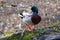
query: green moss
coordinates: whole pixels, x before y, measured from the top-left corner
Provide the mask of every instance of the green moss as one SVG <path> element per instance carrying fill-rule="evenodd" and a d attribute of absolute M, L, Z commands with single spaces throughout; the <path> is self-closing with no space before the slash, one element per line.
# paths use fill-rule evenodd
<path fill-rule="evenodd" d="M 31 34 L 25 35 L 23 38 L 23 40 L 32 40 L 30 39 L 35 37 L 35 35 L 33 33 Z"/>
<path fill-rule="evenodd" d="M 10 37 L 6 39 L 8 40 L 18 40 L 19 39 L 18 36 L 14 36 L 16 37 Z"/>
<path fill-rule="evenodd" d="M 17 34 L 15 34 L 10 37 L 7 37 L 7 40 L 19 40 L 19 38 L 21 34 L 19 33 Z"/>
<path fill-rule="evenodd" d="M 13 32 L 8 32 L 10 31 L 6 32 L 6 35 L 10 35 L 15 33 Z"/>
<path fill-rule="evenodd" d="M 40 36 L 44 33 L 45 33 L 46 30 L 44 29 L 38 29 L 40 30 L 36 30 L 33 32 L 37 35 L 35 36 Z"/>

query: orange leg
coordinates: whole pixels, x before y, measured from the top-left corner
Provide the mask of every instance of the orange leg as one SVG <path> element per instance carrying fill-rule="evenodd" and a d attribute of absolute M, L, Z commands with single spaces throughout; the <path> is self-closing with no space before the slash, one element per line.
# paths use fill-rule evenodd
<path fill-rule="evenodd" d="M 30 32 L 32 32 L 31 26 L 28 24 L 27 26 L 27 30 Z"/>
<path fill-rule="evenodd" d="M 32 30 L 37 30 L 39 28 L 36 26 L 35 25 L 32 29 L 31 27 L 28 23 L 27 28 L 27 30 L 30 32 L 34 31 Z"/>
<path fill-rule="evenodd" d="M 33 30 L 37 30 L 38 29 L 36 25 L 35 27 L 34 25 Z"/>

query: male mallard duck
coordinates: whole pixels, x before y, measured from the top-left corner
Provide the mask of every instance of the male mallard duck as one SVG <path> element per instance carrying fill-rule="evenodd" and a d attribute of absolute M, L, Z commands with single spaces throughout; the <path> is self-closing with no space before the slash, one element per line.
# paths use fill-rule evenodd
<path fill-rule="evenodd" d="M 35 6 L 34 5 L 31 9 L 33 13 L 31 19 L 34 25 L 38 24 L 41 20 L 41 18 L 38 14 L 38 8 Z"/>
<path fill-rule="evenodd" d="M 38 8 L 36 6 L 32 6 L 34 7 L 31 7 L 31 9 L 33 13 L 32 15 L 27 17 L 23 18 L 23 22 L 27 24 L 29 28 L 31 29 L 29 26 L 30 25 L 34 25 L 38 24 L 41 20 L 41 18 L 38 14 Z M 29 15 L 29 13 L 25 12 L 22 13 L 24 17 L 24 13 L 26 15 Z"/>

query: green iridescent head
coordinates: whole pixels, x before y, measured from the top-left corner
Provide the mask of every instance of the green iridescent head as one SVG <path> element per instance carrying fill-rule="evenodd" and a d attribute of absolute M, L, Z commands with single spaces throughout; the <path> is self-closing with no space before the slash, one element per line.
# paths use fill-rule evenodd
<path fill-rule="evenodd" d="M 33 11 L 31 12 L 35 12 L 38 13 L 38 8 L 36 6 L 32 6 L 31 10 Z"/>

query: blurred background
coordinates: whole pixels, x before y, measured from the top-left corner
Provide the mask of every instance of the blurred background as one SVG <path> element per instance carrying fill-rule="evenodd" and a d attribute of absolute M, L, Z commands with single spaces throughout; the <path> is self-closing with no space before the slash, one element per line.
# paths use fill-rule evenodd
<path fill-rule="evenodd" d="M 19 28 L 19 26 L 21 24 L 23 27 L 24 28 L 24 23 L 21 21 L 21 19 L 19 15 L 20 14 L 21 10 L 30 10 L 31 7 L 34 6 L 34 5 L 37 6 L 39 10 L 39 14 L 41 17 L 42 19 L 41 22 L 37 25 L 40 30 L 40 28 L 45 28 L 45 27 L 48 27 L 52 25 L 60 22 L 60 0 L 0 0 L 0 36 L 2 36 L 3 34 L 5 34 L 10 31 L 10 32 L 14 32 L 15 33 L 15 32 L 20 32 L 20 30 L 24 30 L 22 28 Z M 22 24 L 21 23 L 22 23 Z"/>

